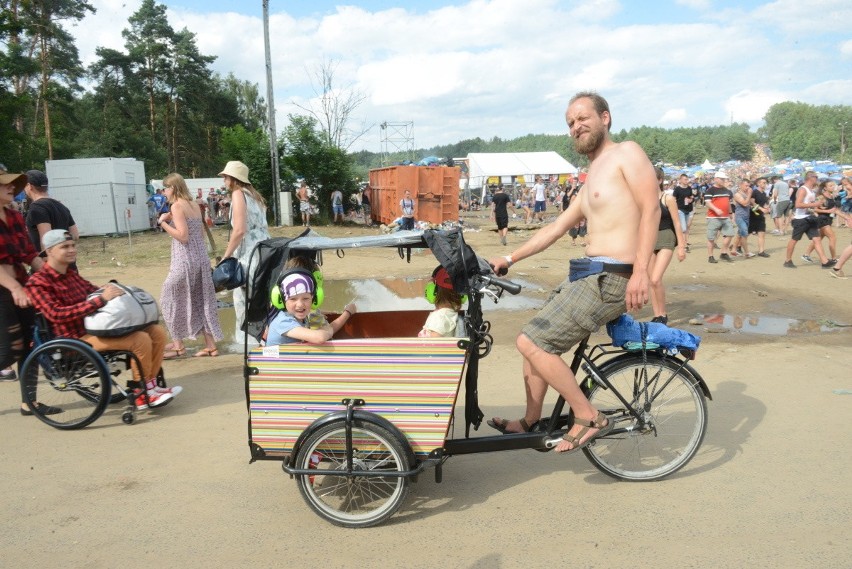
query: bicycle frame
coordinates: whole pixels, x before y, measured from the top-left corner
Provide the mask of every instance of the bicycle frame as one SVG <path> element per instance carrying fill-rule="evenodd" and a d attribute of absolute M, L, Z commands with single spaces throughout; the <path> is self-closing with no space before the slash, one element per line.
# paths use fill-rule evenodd
<path fill-rule="evenodd" d="M 490 452 L 505 450 L 532 449 L 547 450 L 555 447 L 560 437 L 573 425 L 572 414 L 563 415 L 566 400 L 560 395 L 555 403 L 549 418 L 536 429 L 534 424 L 531 432 L 502 434 L 494 436 L 471 438 L 449 439 L 444 443 L 444 456 Z M 635 408 L 634 404 L 626 399 L 610 382 L 601 371 L 605 365 L 634 352 L 622 349 L 607 350 L 605 345 L 598 345 L 588 348 L 588 336 L 576 347 L 570 368 L 575 377 L 581 367 L 588 375 L 590 379 L 614 393 L 624 407 L 637 420 L 640 427 L 647 421 Z M 687 360 L 669 356 L 661 356 L 678 363 L 678 367 L 665 381 L 655 392 L 660 393 L 676 375 L 685 369 L 696 380 L 707 397 L 711 398 L 709 389 L 703 379 L 688 364 Z M 662 370 L 649 382 L 646 374 L 644 383 L 635 397 L 647 396 L 652 383 L 658 382 Z M 616 355 L 616 358 L 607 358 L 600 367 L 595 362 L 608 355 Z M 628 429 L 615 429 L 611 432 L 614 434 L 625 433 Z M 648 402 L 652 402 L 654 398 L 653 394 Z"/>

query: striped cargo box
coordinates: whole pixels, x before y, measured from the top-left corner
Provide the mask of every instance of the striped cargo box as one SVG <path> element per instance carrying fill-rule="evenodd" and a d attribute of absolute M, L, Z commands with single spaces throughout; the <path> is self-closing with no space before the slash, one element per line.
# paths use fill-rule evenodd
<path fill-rule="evenodd" d="M 338 340 L 319 345 L 293 344 L 252 349 L 247 364 L 258 372 L 249 376 L 250 441 L 268 457 L 283 456 L 291 452 L 297 439 L 307 426 L 324 414 L 344 410 L 341 401 L 345 398 L 361 398 L 367 403 L 362 409 L 385 417 L 405 434 L 415 453 L 423 455 L 443 446 L 448 429 L 465 362 L 465 352 L 458 347 L 458 338 L 384 338 L 380 339 Z"/>

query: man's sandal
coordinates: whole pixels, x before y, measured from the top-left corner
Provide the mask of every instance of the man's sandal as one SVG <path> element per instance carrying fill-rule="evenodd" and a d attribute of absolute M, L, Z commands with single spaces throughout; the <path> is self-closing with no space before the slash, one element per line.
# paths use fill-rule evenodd
<path fill-rule="evenodd" d="M 503 434 L 518 434 L 518 432 L 506 430 L 510 420 L 494 418 L 487 421 L 487 425 L 497 430 Z M 524 432 L 530 432 L 530 426 L 523 417 L 518 420 Z"/>
<path fill-rule="evenodd" d="M 586 447 L 596 439 L 609 433 L 614 428 L 614 420 L 609 418 L 599 411 L 594 420 L 590 421 L 578 418 L 575 418 L 574 424 L 578 424 L 584 426 L 576 436 L 569 435 L 567 432 L 563 435 L 562 439 L 572 444 L 572 448 L 559 454 L 569 454 Z M 591 436 L 585 441 L 581 443 L 581 441 L 591 428 L 599 429 L 596 433 Z M 607 421 L 606 425 L 602 421 Z"/>

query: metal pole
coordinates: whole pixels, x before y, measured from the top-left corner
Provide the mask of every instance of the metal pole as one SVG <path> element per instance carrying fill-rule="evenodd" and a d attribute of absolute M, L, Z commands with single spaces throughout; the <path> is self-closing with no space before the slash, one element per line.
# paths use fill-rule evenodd
<path fill-rule="evenodd" d="M 280 209 L 279 205 L 280 193 L 280 183 L 279 160 L 277 146 L 277 139 L 272 75 L 269 33 L 269 0 L 262 0 L 265 50 L 267 86 L 268 124 L 273 186 L 272 191 L 273 195 L 274 221 L 274 226 L 280 226 Z"/>

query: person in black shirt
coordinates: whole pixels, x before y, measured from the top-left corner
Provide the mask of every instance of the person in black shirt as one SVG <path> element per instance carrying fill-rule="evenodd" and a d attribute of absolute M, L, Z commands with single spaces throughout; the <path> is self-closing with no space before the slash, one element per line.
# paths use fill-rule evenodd
<path fill-rule="evenodd" d="M 694 197 L 693 189 L 689 184 L 689 177 L 685 174 L 681 174 L 678 179 L 678 182 L 673 191 L 673 195 L 676 201 L 678 213 L 678 218 L 686 245 L 686 251 L 689 252 L 689 232 L 693 219 L 694 213 L 693 208 Z"/>
<path fill-rule="evenodd" d="M 751 198 L 753 206 L 750 213 L 748 230 L 750 234 L 757 234 L 758 238 L 758 251 L 757 256 L 762 257 L 767 257 L 771 256 L 765 250 L 765 240 L 766 224 L 765 215 L 770 212 L 769 199 L 766 192 L 768 184 L 768 180 L 764 177 L 760 177 L 755 182 L 756 186 L 753 190 Z"/>
<path fill-rule="evenodd" d="M 515 208 L 510 197 L 504 192 L 502 184 L 499 184 L 493 196 L 491 204 L 492 206 L 492 219 L 496 222 L 497 230 L 501 243 L 505 246 L 507 243 L 508 219 L 508 213 L 507 206 L 511 206 L 514 213 Z"/>
<path fill-rule="evenodd" d="M 32 202 L 27 211 L 26 224 L 30 239 L 37 251 L 43 251 L 41 240 L 43 235 L 49 231 L 55 229 L 67 230 L 76 242 L 79 238 L 79 232 L 70 210 L 62 203 L 48 196 L 48 179 L 43 172 L 36 170 L 31 170 L 26 173 L 27 181 L 25 192 Z"/>
<path fill-rule="evenodd" d="M 363 213 L 365 225 L 370 226 L 372 225 L 372 218 L 370 197 L 369 197 L 371 190 L 369 183 L 362 189 L 361 199 L 362 215 Z"/>

